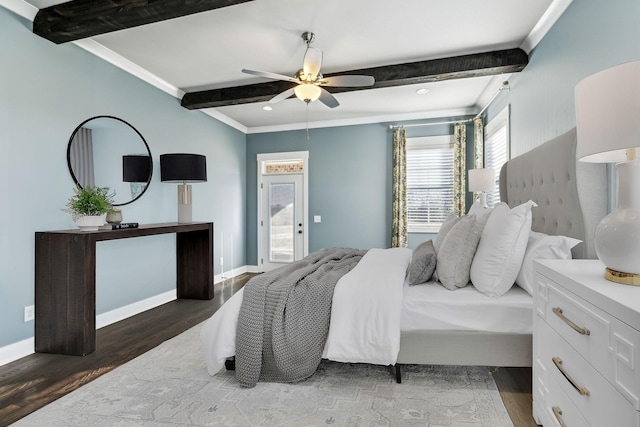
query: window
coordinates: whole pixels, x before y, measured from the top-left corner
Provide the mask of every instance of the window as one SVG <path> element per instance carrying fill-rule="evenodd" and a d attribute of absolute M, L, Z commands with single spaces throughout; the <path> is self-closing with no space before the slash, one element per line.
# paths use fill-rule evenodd
<path fill-rule="evenodd" d="M 454 159 L 452 135 L 432 137 L 407 138 L 407 212 L 408 232 L 437 232 L 449 213 L 453 212 L 453 165 Z"/>
<path fill-rule="evenodd" d="M 484 157 L 484 163 L 485 167 L 494 169 L 496 174 L 495 181 L 495 190 L 491 192 L 487 193 L 487 203 L 490 207 L 500 202 L 499 181 L 499 177 L 501 166 L 509 159 L 509 107 L 507 106 L 494 118 L 489 122 L 485 128 Z"/>

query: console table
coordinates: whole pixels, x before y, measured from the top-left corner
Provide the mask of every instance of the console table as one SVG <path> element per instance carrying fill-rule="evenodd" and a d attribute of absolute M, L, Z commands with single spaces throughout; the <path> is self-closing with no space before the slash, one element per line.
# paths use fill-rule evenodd
<path fill-rule="evenodd" d="M 83 232 L 79 230 L 35 232 L 35 352 L 41 352 L 83 356 L 96 351 L 96 306 L 95 302 L 96 242 L 165 234 L 176 234 L 177 298 L 209 300 L 213 298 L 213 223 L 166 223 L 141 225 L 137 228 Z"/>

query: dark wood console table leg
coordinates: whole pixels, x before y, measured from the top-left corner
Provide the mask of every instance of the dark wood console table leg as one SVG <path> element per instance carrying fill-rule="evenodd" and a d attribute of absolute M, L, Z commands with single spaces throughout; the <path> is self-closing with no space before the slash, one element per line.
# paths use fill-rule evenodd
<path fill-rule="evenodd" d="M 210 224 L 209 228 L 204 230 L 178 232 L 176 239 L 177 285 L 177 298 L 182 299 L 204 299 L 208 300 L 213 299 L 214 294 L 213 285 L 214 280 L 213 269 L 213 224 Z"/>
<path fill-rule="evenodd" d="M 35 298 L 35 352 L 54 353 L 83 356 L 96 350 L 95 303 L 95 260 L 96 242 L 92 235 L 43 233 L 36 233 Z"/>

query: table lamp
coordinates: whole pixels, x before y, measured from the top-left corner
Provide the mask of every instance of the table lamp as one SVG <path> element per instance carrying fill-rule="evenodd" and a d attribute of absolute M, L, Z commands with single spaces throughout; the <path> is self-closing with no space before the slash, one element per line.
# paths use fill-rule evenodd
<path fill-rule="evenodd" d="M 496 186 L 495 181 L 495 171 L 491 168 L 480 168 L 476 169 L 472 169 L 468 171 L 469 187 L 468 191 L 473 192 L 479 192 L 479 205 L 483 208 L 488 208 L 487 201 L 487 192 L 494 191 Z"/>
<path fill-rule="evenodd" d="M 125 155 L 122 157 L 123 163 L 123 181 L 133 183 L 148 183 L 151 173 L 152 164 L 151 157 L 147 155 Z"/>
<path fill-rule="evenodd" d="M 616 208 L 599 223 L 595 232 L 595 249 L 599 258 L 606 266 L 605 277 L 609 280 L 620 283 L 640 285 L 640 162 L 638 158 L 640 143 L 640 60 L 613 67 L 590 76 L 578 83 L 575 90 L 577 138 L 577 158 L 584 162 L 617 163 L 618 191 Z"/>
<path fill-rule="evenodd" d="M 152 160 L 150 156 L 146 155 L 124 155 L 122 159 L 123 161 L 123 182 L 130 182 L 130 187 L 132 200 L 129 203 L 141 196 L 151 179 L 152 169 Z"/>
<path fill-rule="evenodd" d="M 175 182 L 179 183 L 178 188 L 178 223 L 192 223 L 192 200 L 191 185 L 188 185 L 189 182 L 207 182 L 206 163 L 205 155 L 178 153 L 160 155 L 161 182 Z"/>

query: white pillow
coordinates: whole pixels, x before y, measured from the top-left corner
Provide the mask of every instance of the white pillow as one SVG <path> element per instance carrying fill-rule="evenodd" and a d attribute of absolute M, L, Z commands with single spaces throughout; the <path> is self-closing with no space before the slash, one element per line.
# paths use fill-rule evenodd
<path fill-rule="evenodd" d="M 529 237 L 527 246 L 520 271 L 516 279 L 516 283 L 530 294 L 533 295 L 534 284 L 533 269 L 533 260 L 538 259 L 572 259 L 571 249 L 582 241 L 580 240 L 565 236 L 549 235 L 542 233 L 531 231 Z"/>
<path fill-rule="evenodd" d="M 503 202 L 495 206 L 486 223 L 474 258 L 471 266 L 470 275 L 472 284 L 481 292 L 492 297 L 499 297 L 508 291 L 513 285 L 520 270 L 527 245 L 532 220 L 531 211 L 531 206 L 537 206 L 532 200 L 511 209 Z"/>

